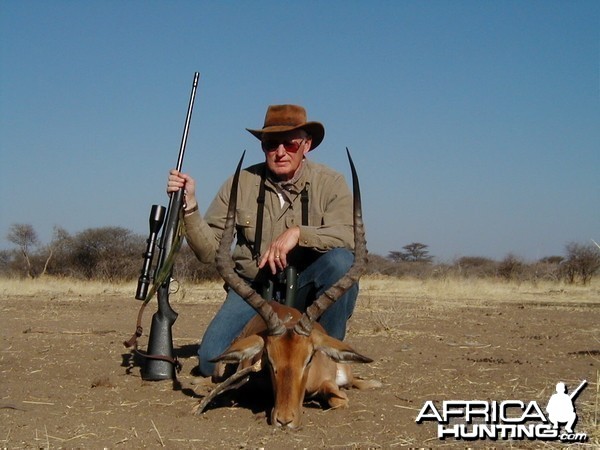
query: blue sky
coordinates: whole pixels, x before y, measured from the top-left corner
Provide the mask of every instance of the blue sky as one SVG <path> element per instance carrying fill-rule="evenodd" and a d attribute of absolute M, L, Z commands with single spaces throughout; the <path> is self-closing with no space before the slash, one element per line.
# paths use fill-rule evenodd
<path fill-rule="evenodd" d="M 510 252 L 528 260 L 563 253 L 566 243 L 600 241 L 600 115 L 599 46 L 600 2 L 596 1 L 192 1 L 0 1 L 0 248 L 11 248 L 5 237 L 12 223 L 30 223 L 44 242 L 50 241 L 55 224 L 75 233 L 91 227 L 120 226 L 145 235 L 150 204 L 167 202 L 165 189 L 167 170 L 175 165 L 194 71 L 201 73 L 184 166 L 199 182 L 201 210 L 205 210 L 220 185 L 231 172 L 244 148 L 248 165 L 263 158 L 257 141 L 244 128 L 260 128 L 268 104 L 297 103 L 307 107 L 309 119 L 324 122 L 327 137 L 310 157 L 349 175 L 344 147 L 350 147 L 360 175 L 370 252 L 384 255 L 412 242 L 424 242 L 439 260 L 449 261 L 458 256 L 483 256 L 501 259 Z"/>

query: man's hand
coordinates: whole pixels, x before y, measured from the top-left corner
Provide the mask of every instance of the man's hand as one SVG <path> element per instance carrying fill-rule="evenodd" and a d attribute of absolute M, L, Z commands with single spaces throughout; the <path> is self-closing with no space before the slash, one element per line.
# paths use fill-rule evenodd
<path fill-rule="evenodd" d="M 183 188 L 185 191 L 185 201 L 186 209 L 190 209 L 197 205 L 197 201 L 195 195 L 195 180 L 190 176 L 180 172 L 173 168 L 169 173 L 167 188 L 167 193 L 170 194 Z"/>
<path fill-rule="evenodd" d="M 292 249 L 296 247 L 299 241 L 300 233 L 300 228 L 297 226 L 289 228 L 273 241 L 268 248 L 262 258 L 259 264 L 259 268 L 261 269 L 268 264 L 273 274 L 276 274 L 278 270 L 283 270 L 287 265 L 287 255 Z"/>

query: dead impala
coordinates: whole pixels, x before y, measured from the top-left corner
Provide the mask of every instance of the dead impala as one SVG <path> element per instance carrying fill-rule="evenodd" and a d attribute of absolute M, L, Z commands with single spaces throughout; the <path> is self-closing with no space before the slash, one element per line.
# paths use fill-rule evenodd
<path fill-rule="evenodd" d="M 364 271 L 367 254 L 358 180 L 353 162 L 348 152 L 353 181 L 355 253 L 354 263 L 347 273 L 309 306 L 305 313 L 278 303 L 266 301 L 235 272 L 233 261 L 229 253 L 233 239 L 238 182 L 243 156 L 234 175 L 226 223 L 217 256 L 217 267 L 226 284 L 248 302 L 259 313 L 245 327 L 240 335 L 225 352 L 214 360 L 217 364 L 215 375 L 223 374 L 227 365 L 234 364 L 237 371 L 216 387 L 195 409 L 200 414 L 218 394 L 247 382 L 250 373 L 265 370 L 269 372 L 274 396 L 274 406 L 271 413 L 271 424 L 296 429 L 301 423 L 302 406 L 305 398 L 318 397 L 326 401 L 332 408 L 345 407 L 348 403 L 348 397 L 339 387 L 367 388 L 380 386 L 380 382 L 354 379 L 350 367 L 341 363 L 352 362 L 368 363 L 373 360 L 358 353 L 347 344 L 328 335 L 317 321 L 332 304 L 357 282 Z"/>

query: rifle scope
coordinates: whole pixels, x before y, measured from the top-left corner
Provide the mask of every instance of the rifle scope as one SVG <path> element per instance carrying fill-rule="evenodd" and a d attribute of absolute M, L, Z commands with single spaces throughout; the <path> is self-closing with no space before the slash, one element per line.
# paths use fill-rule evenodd
<path fill-rule="evenodd" d="M 166 208 L 160 205 L 152 205 L 149 220 L 149 225 L 150 233 L 147 242 L 147 246 L 145 251 L 143 254 L 144 259 L 143 266 L 138 282 L 135 298 L 139 300 L 146 300 L 148 289 L 152 281 L 150 275 L 154 253 L 156 247 L 157 237 L 164 221 Z"/>

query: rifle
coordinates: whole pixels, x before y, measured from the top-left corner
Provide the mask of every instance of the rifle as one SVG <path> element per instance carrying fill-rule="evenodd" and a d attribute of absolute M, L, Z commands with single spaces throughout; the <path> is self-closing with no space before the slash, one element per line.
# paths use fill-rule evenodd
<path fill-rule="evenodd" d="M 158 308 L 152 319 L 148 347 L 141 373 L 142 379 L 153 381 L 171 379 L 175 379 L 175 367 L 179 370 L 181 366 L 173 354 L 172 327 L 178 316 L 177 312 L 172 309 L 169 303 L 169 294 L 171 278 L 173 270 L 173 260 L 181 242 L 183 232 L 180 221 L 180 214 L 184 205 L 184 190 L 181 189 L 171 194 L 165 216 L 165 208 L 159 205 L 152 205 L 149 221 L 150 232 L 145 253 L 142 271 L 138 281 L 135 298 L 144 302 L 140 310 L 135 334 L 130 340 L 124 343 L 127 347 L 135 346 L 137 338 L 142 335 L 141 319 L 144 308 L 155 292 L 157 296 Z M 176 168 L 181 171 L 184 156 L 199 77 L 199 73 L 195 72 Z M 165 225 L 160 239 L 158 260 L 153 277 L 154 283 L 148 294 L 151 279 L 150 275 L 154 250 L 158 233 L 166 216 Z"/>
<path fill-rule="evenodd" d="M 580 384 L 569 396 L 572 401 L 581 391 L 587 384 L 587 380 L 583 380 Z"/>

